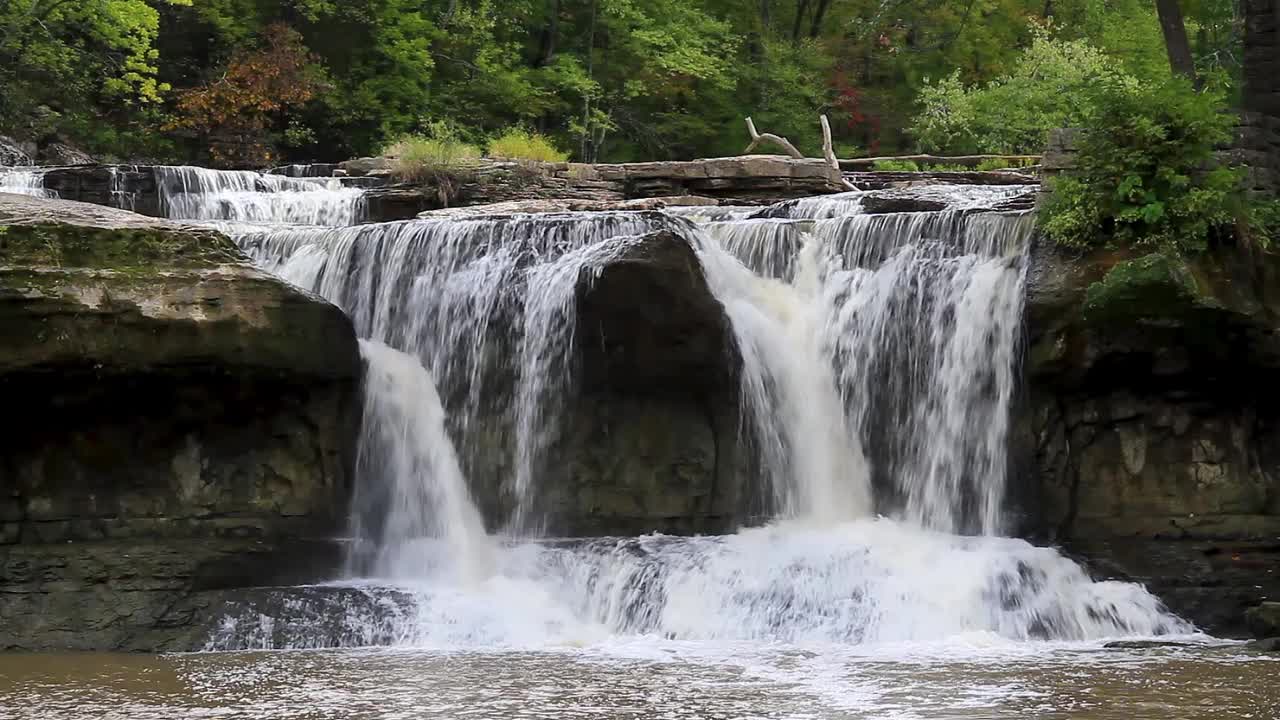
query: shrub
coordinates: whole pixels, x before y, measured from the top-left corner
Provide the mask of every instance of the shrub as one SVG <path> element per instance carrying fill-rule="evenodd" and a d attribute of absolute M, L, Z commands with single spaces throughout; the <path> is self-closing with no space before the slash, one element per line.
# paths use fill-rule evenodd
<path fill-rule="evenodd" d="M 1087 89 L 1101 77 L 1122 76 L 1123 72 L 1118 62 L 1084 41 L 1053 39 L 1045 29 L 1036 28 L 1033 42 L 1022 54 L 1012 72 L 985 85 L 965 86 L 957 73 L 932 83 L 927 81 L 920 93 L 921 109 L 909 129 L 923 150 L 931 152 L 1016 154 L 1021 153 L 1039 153 L 1046 145 L 1049 132 L 1056 128 L 1077 125 L 1088 104 Z"/>
<path fill-rule="evenodd" d="M 490 157 L 516 160 L 553 163 L 567 161 L 568 154 L 558 150 L 549 138 L 539 133 L 520 128 L 513 128 L 507 130 L 488 144 L 488 153 Z"/>
<path fill-rule="evenodd" d="M 1205 249 L 1212 237 L 1241 218 L 1246 210 L 1238 170 L 1214 164 L 1214 149 L 1230 140 L 1233 121 L 1220 94 L 1196 91 L 1181 77 L 1156 84 L 1139 84 L 1116 76 L 1099 79 L 1087 94 L 1075 171 L 1051 181 L 1051 195 L 1041 211 L 1041 225 L 1048 236 L 1061 245 L 1082 248 L 1111 243 L 1188 253 Z"/>
<path fill-rule="evenodd" d="M 442 124 L 431 124 L 428 129 L 428 134 L 404 135 L 383 150 L 383 156 L 396 159 L 395 173 L 401 180 L 409 182 L 422 181 L 429 178 L 455 175 L 482 156 L 478 147 L 461 141 L 452 127 Z"/>

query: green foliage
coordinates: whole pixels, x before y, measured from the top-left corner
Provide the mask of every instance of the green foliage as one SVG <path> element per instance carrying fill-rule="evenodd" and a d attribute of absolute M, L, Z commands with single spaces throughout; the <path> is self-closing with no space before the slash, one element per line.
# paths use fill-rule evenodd
<path fill-rule="evenodd" d="M 153 46 L 160 29 L 157 6 L 190 5 L 191 0 L 78 0 L 70 3 L 53 0 L 6 0 L 0 7 L 0 129 L 31 138 L 62 134 L 75 135 L 91 141 L 92 149 L 111 152 L 122 136 L 131 136 L 134 123 L 154 121 L 154 109 L 169 87 L 158 79 L 158 54 Z M 116 125 L 110 133 L 96 132 L 106 119 Z"/>
<path fill-rule="evenodd" d="M 1118 63 L 1085 41 L 1054 39 L 1046 31 L 1037 31 L 1032 43 L 1019 60 L 1013 72 L 982 85 L 965 86 L 957 72 L 934 83 L 927 82 L 921 90 L 921 110 L 910 128 L 924 150 L 957 153 L 1037 153 L 1044 149 L 1051 129 L 1076 125 L 1087 111 L 1088 89 L 1102 77 L 1129 78 Z"/>
<path fill-rule="evenodd" d="M 576 159 L 620 161 L 736 154 L 748 144 L 743 119 L 750 114 L 761 130 L 786 136 L 803 151 L 816 156 L 821 146 L 817 114 L 828 113 L 841 156 L 890 154 L 916 144 L 948 152 L 1041 151 L 1045 129 L 1078 116 L 1073 89 L 1105 71 L 1147 82 L 1168 73 L 1153 4 L 1148 0 L 987 0 L 972 2 L 845 0 L 838 2 L 691 0 L 32 0 L 0 1 L 0 131 L 37 141 L 69 140 L 95 151 L 204 158 L 230 123 L 198 127 L 173 122 L 181 96 L 219 84 L 226 69 L 261 47 L 270 27 L 280 22 L 297 32 L 326 79 L 310 99 L 254 119 L 260 144 L 291 159 L 337 159 L 374 153 L 397 137 L 430 133 L 422 118 L 448 118 L 464 128 L 458 138 L 476 145 L 512 126 L 533 128 Z M 1198 66 L 1234 88 L 1239 31 L 1232 0 L 1182 0 Z"/>
<path fill-rule="evenodd" d="M 877 160 L 873 165 L 873 170 L 883 172 L 916 172 L 920 171 L 920 166 L 913 161 L 907 161 L 891 159 L 885 159 L 883 160 Z"/>
<path fill-rule="evenodd" d="M 383 155 L 396 160 L 395 173 L 402 181 L 417 182 L 429 179 L 456 175 L 482 156 L 479 148 L 460 139 L 456 130 L 443 121 L 429 125 L 429 135 L 405 135 L 384 149 Z"/>
<path fill-rule="evenodd" d="M 488 153 L 489 157 L 549 163 L 563 162 L 568 159 L 568 154 L 557 149 L 547 136 L 521 128 L 513 128 L 504 132 L 488 144 Z"/>
<path fill-rule="evenodd" d="M 1230 140 L 1233 121 L 1220 96 L 1209 92 L 1197 93 L 1183 80 L 1171 78 L 1160 84 L 1136 84 L 1121 76 L 1101 79 L 1085 91 L 1088 110 L 1084 114 L 1076 170 L 1051 182 L 1052 192 L 1040 218 L 1046 234 L 1061 245 L 1082 248 L 1111 243 L 1123 246 L 1145 246 L 1178 254 L 1203 250 L 1215 233 L 1236 221 L 1243 203 L 1239 190 L 1240 172 L 1214 164 L 1214 148 Z"/>

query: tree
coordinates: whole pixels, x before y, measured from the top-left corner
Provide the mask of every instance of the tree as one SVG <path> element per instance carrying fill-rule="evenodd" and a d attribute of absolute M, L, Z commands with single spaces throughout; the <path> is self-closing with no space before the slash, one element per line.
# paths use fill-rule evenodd
<path fill-rule="evenodd" d="M 1171 68 L 1173 72 L 1184 76 L 1193 82 L 1197 81 L 1195 65 L 1181 8 L 1177 0 L 1156 0 L 1156 6 Z"/>
<path fill-rule="evenodd" d="M 179 115 L 172 127 L 192 130 L 207 143 L 209 155 L 214 165 L 238 167 L 263 166 L 275 160 L 276 156 L 269 130 L 283 111 L 301 106 L 313 99 L 326 85 L 316 59 L 305 46 L 299 33 L 285 25 L 277 23 L 266 28 L 260 48 L 238 51 L 214 79 L 199 87 L 185 91 L 180 95 L 176 104 Z"/>
<path fill-rule="evenodd" d="M 0 87 L 0 128 L 29 137 L 61 133 L 102 137 L 107 134 L 102 119 L 132 119 L 158 106 L 167 87 L 157 79 L 159 57 L 154 46 L 159 30 L 159 15 L 154 5 L 190 5 L 189 0 L 32 0 L 7 0 L 0 4 Z"/>

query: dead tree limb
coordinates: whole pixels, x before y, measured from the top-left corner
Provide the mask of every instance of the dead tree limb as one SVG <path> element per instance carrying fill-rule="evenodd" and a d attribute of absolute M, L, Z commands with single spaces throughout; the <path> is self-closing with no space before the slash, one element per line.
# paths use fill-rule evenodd
<path fill-rule="evenodd" d="M 768 142 L 781 147 L 794 159 L 803 159 L 804 155 L 786 138 L 770 133 L 759 133 L 754 124 L 752 118 L 747 117 L 746 122 L 749 133 L 753 141 L 748 145 L 743 154 L 750 154 L 761 142 Z"/>
<path fill-rule="evenodd" d="M 840 182 L 846 189 L 853 190 L 860 189 L 843 177 L 839 160 L 834 150 L 832 133 L 828 117 L 824 114 L 820 114 L 820 121 L 823 138 L 823 154 L 826 161 L 836 176 L 840 178 Z"/>

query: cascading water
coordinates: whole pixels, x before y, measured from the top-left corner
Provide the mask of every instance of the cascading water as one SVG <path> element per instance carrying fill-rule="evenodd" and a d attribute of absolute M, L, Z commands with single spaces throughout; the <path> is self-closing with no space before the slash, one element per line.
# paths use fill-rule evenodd
<path fill-rule="evenodd" d="M 418 577 L 429 571 L 419 564 L 425 560 L 443 558 L 451 565 L 443 570 L 462 582 L 488 573 L 492 551 L 481 517 L 472 501 L 445 426 L 445 416 L 431 376 L 414 357 L 373 341 L 361 340 L 360 347 L 365 367 L 363 420 L 357 474 L 362 479 L 351 502 L 354 536 L 374 538 L 373 557 L 350 569 L 352 573 L 388 578 Z M 452 551 L 448 554 L 432 553 L 423 544 L 442 543 Z"/>
<path fill-rule="evenodd" d="M 154 170 L 162 212 L 171 219 L 290 224 L 324 226 L 347 226 L 362 221 L 365 211 L 364 190 L 344 187 L 338 178 L 295 178 L 249 171 L 224 171 L 186 166 L 156 166 Z"/>
<path fill-rule="evenodd" d="M 533 514 L 535 477 L 558 426 L 558 413 L 572 389 L 570 370 L 573 347 L 575 291 L 581 278 L 626 249 L 640 233 L 683 223 L 659 214 L 605 213 L 588 216 L 516 216 L 493 219 L 402 222 L 327 230 L 292 228 L 241 236 L 240 245 L 263 267 L 338 304 L 353 318 L 358 333 L 418 356 L 445 390 L 447 404 L 457 410 L 460 437 L 496 419 L 511 440 L 512 470 L 507 489 L 515 501 L 509 529 L 519 535 L 536 535 L 542 519 Z"/>
<path fill-rule="evenodd" d="M 948 205 L 941 212 L 862 213 L 866 193 L 797 201 L 763 209 L 688 209 L 666 213 L 596 213 L 416 221 L 338 228 L 234 228 L 239 243 L 260 265 L 337 303 L 353 317 L 367 365 L 365 423 L 353 527 L 362 544 L 338 602 L 312 607 L 341 608 L 341 632 L 268 632 L 258 609 L 230 615 L 210 648 L 386 643 L 429 646 L 526 647 L 595 642 L 613 635 L 656 635 L 677 640 L 860 643 L 934 641 L 975 632 L 1015 640 L 1072 640 L 1191 631 L 1139 585 L 1094 581 L 1058 552 L 998 536 L 1030 219 L 1026 213 L 985 211 L 1027 188 L 927 188 L 907 195 Z M 742 359 L 742 399 L 769 492 L 761 502 L 775 519 L 771 524 L 718 538 L 645 537 L 533 542 L 542 525 L 533 499 L 550 472 L 545 458 L 572 390 L 576 288 L 655 229 L 671 229 L 691 242 L 711 289 L 727 311 Z M 509 440 L 509 536 L 488 539 L 467 490 L 468 438 L 491 429 L 495 417 Z M 212 190 L 184 194 L 191 216 L 247 219 L 251 212 L 203 209 Z M 254 203 L 292 203 L 280 191 L 261 193 Z"/>
<path fill-rule="evenodd" d="M 56 198 L 57 194 L 52 191 L 45 189 L 43 173 L 38 170 L 23 168 L 10 168 L 0 167 L 0 192 L 27 195 L 42 198 Z"/>

